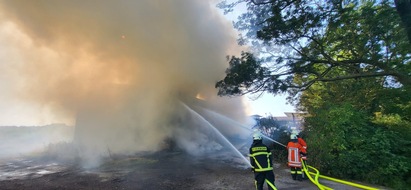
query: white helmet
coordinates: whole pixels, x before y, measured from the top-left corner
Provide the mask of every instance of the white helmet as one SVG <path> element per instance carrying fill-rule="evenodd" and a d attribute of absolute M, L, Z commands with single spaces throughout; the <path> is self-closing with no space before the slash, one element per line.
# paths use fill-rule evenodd
<path fill-rule="evenodd" d="M 254 132 L 253 136 L 253 140 L 262 140 L 262 136 L 260 132 L 256 131 L 258 132 Z"/>
<path fill-rule="evenodd" d="M 291 131 L 290 139 L 297 139 L 298 133 L 298 131 L 294 129 Z"/>

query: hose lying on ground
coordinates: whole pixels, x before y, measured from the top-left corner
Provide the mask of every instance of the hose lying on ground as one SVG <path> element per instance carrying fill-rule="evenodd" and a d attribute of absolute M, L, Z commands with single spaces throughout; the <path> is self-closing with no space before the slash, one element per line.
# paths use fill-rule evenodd
<path fill-rule="evenodd" d="M 306 166 L 304 162 L 302 160 L 303 171 L 310 180 L 312 182 L 321 190 L 332 190 L 332 188 L 325 186 L 319 183 L 318 179 L 319 177 L 336 182 L 348 185 L 359 188 L 369 190 L 379 190 L 376 188 L 370 187 L 362 185 L 355 183 L 342 180 L 326 176 L 322 175 L 320 175 L 319 171 L 315 168 L 311 166 L 308 165 Z M 315 171 L 315 173 L 313 172 L 308 171 L 307 166 L 310 170 L 311 169 Z M 311 175 L 314 175 L 314 179 L 313 179 Z"/>

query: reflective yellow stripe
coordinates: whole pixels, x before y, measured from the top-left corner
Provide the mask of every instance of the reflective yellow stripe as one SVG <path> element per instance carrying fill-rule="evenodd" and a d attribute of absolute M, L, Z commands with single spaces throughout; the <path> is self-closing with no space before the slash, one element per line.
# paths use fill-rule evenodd
<path fill-rule="evenodd" d="M 254 159 L 254 163 L 256 164 L 258 168 L 256 168 L 258 169 L 254 168 L 255 170 L 253 171 L 257 171 L 262 168 L 261 166 L 255 157 L 257 155 L 251 154 L 249 156 Z"/>
<path fill-rule="evenodd" d="M 256 190 L 258 190 L 257 183 L 256 179 L 255 181 L 255 184 Z"/>
<path fill-rule="evenodd" d="M 274 184 L 273 184 L 268 180 L 267 179 L 265 180 L 268 185 L 274 190 L 277 190 Z"/>
<path fill-rule="evenodd" d="M 271 155 L 271 152 L 256 152 L 258 153 L 254 153 L 249 155 L 250 157 L 254 157 L 260 155 Z"/>
<path fill-rule="evenodd" d="M 267 151 L 267 147 L 253 147 L 252 150 L 253 152 L 258 151 Z"/>
<path fill-rule="evenodd" d="M 269 171 L 274 169 L 271 167 L 267 168 L 259 169 L 255 169 L 255 171 L 260 172 L 265 171 Z"/>
<path fill-rule="evenodd" d="M 270 162 L 269 157 L 273 154 L 270 152 L 255 152 L 257 153 L 249 154 L 249 157 L 254 159 L 254 163 L 256 164 L 258 168 L 254 168 L 254 171 L 258 172 L 267 171 L 273 170 L 273 167 L 263 168 L 262 167 L 257 160 L 256 157 L 257 156 L 263 155 L 267 156 L 267 161 L 268 167 L 270 164 Z M 267 150 L 267 148 L 265 147 L 255 147 L 251 149 L 253 150 L 251 151 L 258 150 Z"/>
<path fill-rule="evenodd" d="M 257 171 L 263 168 L 261 166 L 259 163 L 256 159 L 257 158 L 253 157 L 254 160 L 258 167 L 259 168 L 255 168 L 255 171 Z"/>
<path fill-rule="evenodd" d="M 270 157 L 268 157 L 272 154 L 270 153 L 271 154 L 267 154 L 267 164 L 269 167 L 270 163 Z M 273 169 L 271 166 L 271 171 Z"/>

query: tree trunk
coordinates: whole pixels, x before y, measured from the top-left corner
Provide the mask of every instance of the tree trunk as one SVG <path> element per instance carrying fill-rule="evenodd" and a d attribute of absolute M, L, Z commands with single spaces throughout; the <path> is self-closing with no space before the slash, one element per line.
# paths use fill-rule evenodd
<path fill-rule="evenodd" d="M 404 26 L 407 33 L 408 39 L 411 45 L 411 0 L 395 0 L 396 9 L 402 21 Z"/>

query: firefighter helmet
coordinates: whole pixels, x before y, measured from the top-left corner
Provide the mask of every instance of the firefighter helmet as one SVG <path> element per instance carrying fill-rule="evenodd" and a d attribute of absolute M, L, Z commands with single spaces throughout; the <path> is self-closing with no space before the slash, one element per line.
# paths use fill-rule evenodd
<path fill-rule="evenodd" d="M 260 132 L 254 132 L 253 136 L 253 140 L 262 140 L 262 136 Z"/>

